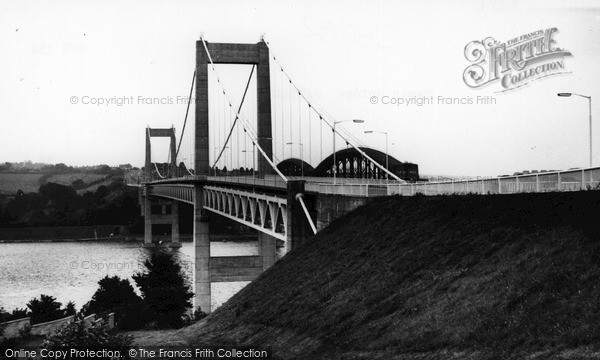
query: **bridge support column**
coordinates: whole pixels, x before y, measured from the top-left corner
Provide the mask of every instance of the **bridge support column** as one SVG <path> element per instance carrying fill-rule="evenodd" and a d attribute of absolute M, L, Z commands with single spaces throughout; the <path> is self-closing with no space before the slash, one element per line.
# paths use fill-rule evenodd
<path fill-rule="evenodd" d="M 144 203 L 144 220 L 145 224 L 144 233 L 144 242 L 143 247 L 150 247 L 154 246 L 153 242 L 152 225 L 152 210 L 150 197 L 146 195 L 143 197 Z M 146 187 L 145 193 L 148 194 L 148 188 Z"/>
<path fill-rule="evenodd" d="M 289 181 L 287 184 L 287 228 L 286 235 L 287 233 L 286 244 L 286 253 L 305 242 L 307 238 L 313 234 L 300 203 L 296 198 L 297 193 L 304 193 L 305 181 Z"/>
<path fill-rule="evenodd" d="M 169 246 L 174 248 L 178 248 L 182 246 L 180 242 L 179 221 L 179 202 L 173 201 L 171 204 L 171 213 L 172 219 L 171 230 L 172 228 L 171 235 L 171 242 Z"/>
<path fill-rule="evenodd" d="M 258 238 L 259 254 L 262 258 L 262 267 L 263 271 L 269 268 L 275 263 L 276 259 L 276 238 L 266 234 L 259 232 L 258 234 Z"/>
<path fill-rule="evenodd" d="M 210 269 L 210 246 L 208 213 L 203 207 L 204 203 L 202 187 L 196 186 L 194 190 L 194 217 L 193 236 L 195 256 L 194 283 L 194 309 L 195 311 L 198 307 L 207 314 L 211 312 L 211 292 Z"/>

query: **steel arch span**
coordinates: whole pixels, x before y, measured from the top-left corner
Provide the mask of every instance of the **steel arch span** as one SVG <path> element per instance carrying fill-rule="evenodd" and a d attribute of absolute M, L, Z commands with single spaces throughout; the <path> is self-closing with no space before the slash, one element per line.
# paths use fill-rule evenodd
<path fill-rule="evenodd" d="M 354 148 L 350 148 L 337 151 L 335 155 L 337 166 L 334 166 L 333 153 L 326 158 L 314 169 L 313 176 L 322 177 L 332 177 L 335 170 L 337 167 L 337 176 L 343 178 L 359 178 L 380 179 L 385 178 L 385 173 L 371 161 L 365 158 Z M 417 164 L 406 162 L 402 162 L 391 156 L 388 155 L 389 171 L 395 174 L 402 179 L 408 181 L 415 181 L 419 179 L 418 166 Z M 382 165 L 386 164 L 386 153 L 371 148 L 361 147 L 360 149 L 375 161 Z"/>
<path fill-rule="evenodd" d="M 313 176 L 315 169 L 311 165 L 304 161 L 300 159 L 294 158 L 289 158 L 284 160 L 277 164 L 277 168 L 286 176 Z"/>

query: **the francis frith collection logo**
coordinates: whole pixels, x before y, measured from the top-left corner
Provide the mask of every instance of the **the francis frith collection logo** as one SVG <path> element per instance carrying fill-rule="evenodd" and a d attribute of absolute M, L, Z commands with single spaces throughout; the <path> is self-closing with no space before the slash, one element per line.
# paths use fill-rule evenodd
<path fill-rule="evenodd" d="M 502 43 L 497 41 L 493 37 L 488 37 L 481 41 L 473 41 L 467 44 L 464 51 L 465 58 L 471 63 L 464 71 L 463 76 L 465 84 L 472 88 L 478 88 L 488 84 L 499 82 L 501 86 L 500 92 L 512 90 L 544 77 L 566 73 L 564 57 L 571 56 L 570 52 L 557 46 L 554 36 L 557 32 L 557 28 L 549 28 L 528 33 Z"/>

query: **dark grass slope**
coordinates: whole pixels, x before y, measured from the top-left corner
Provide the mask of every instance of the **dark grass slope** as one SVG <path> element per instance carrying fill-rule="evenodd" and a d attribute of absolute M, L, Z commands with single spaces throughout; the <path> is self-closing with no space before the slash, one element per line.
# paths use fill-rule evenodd
<path fill-rule="evenodd" d="M 221 344 L 272 346 L 278 359 L 379 359 L 518 358 L 547 359 L 562 356 L 600 356 L 600 192 L 587 191 L 575 193 L 432 197 L 396 197 L 379 199 L 339 219 L 304 246 L 294 250 L 204 321 L 181 331 L 176 335 L 192 344 Z"/>

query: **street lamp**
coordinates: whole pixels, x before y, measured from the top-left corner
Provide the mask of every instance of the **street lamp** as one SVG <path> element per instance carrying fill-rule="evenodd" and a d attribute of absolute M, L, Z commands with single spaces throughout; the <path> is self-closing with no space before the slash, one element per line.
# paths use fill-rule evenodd
<path fill-rule="evenodd" d="M 227 152 L 225 151 L 223 151 L 224 158 L 223 163 L 224 163 L 224 167 L 226 168 L 227 162 Z M 214 148 L 215 150 L 214 155 L 215 153 L 215 157 L 216 157 L 220 148 L 219 146 L 215 146 Z M 216 162 L 213 167 L 214 171 L 214 175 L 216 176 L 217 164 Z M 224 149 L 228 149 L 230 148 L 229 146 L 225 146 Z M 228 174 L 229 168 L 227 172 L 226 171 L 226 176 L 228 176 Z"/>
<path fill-rule="evenodd" d="M 304 164 L 303 157 L 303 144 L 298 142 L 299 143 L 293 142 L 289 142 L 285 144 L 288 145 L 299 145 L 301 154 L 300 153 L 301 167 L 301 176 L 304 177 L 303 164 Z"/>
<path fill-rule="evenodd" d="M 254 179 L 255 175 L 255 144 L 253 143 L 252 157 L 253 161 L 252 172 L 252 176 Z M 243 153 L 247 153 L 247 150 L 242 150 Z"/>
<path fill-rule="evenodd" d="M 347 122 L 351 121 L 355 123 L 364 123 L 364 120 L 358 119 L 347 119 L 349 120 L 334 121 L 332 130 L 333 132 L 333 160 L 334 164 L 333 179 L 333 183 L 336 184 L 336 178 L 338 167 L 337 168 L 336 155 L 336 133 L 335 129 L 337 124 L 340 123 Z"/>
<path fill-rule="evenodd" d="M 216 176 L 217 167 L 217 162 L 215 162 L 213 166 L 213 171 L 215 178 L 217 175 Z M 214 153 L 213 153 L 216 160 L 218 149 L 220 147 L 216 146 L 214 148 Z"/>
<path fill-rule="evenodd" d="M 384 134 L 386 139 L 386 168 L 389 172 L 388 149 L 388 134 L 387 132 L 375 131 L 364 131 L 365 134 L 370 134 L 375 133 Z M 386 179 L 389 183 L 389 175 L 386 171 Z"/>
<path fill-rule="evenodd" d="M 591 100 L 591 96 L 588 96 L 575 93 L 558 93 L 557 96 L 562 97 L 570 97 L 573 95 L 579 96 L 585 98 L 587 98 L 589 102 L 589 167 L 592 167 L 592 113 Z"/>

